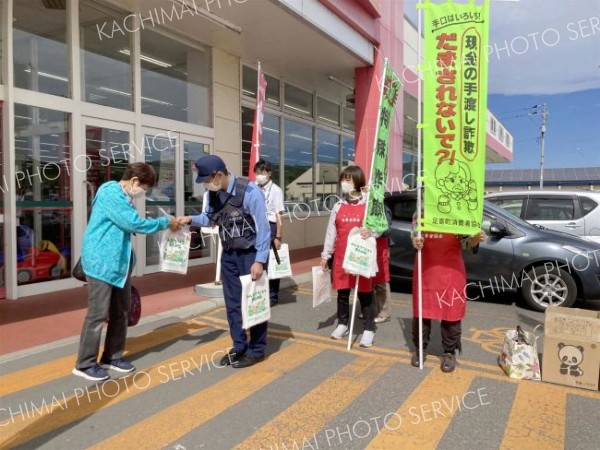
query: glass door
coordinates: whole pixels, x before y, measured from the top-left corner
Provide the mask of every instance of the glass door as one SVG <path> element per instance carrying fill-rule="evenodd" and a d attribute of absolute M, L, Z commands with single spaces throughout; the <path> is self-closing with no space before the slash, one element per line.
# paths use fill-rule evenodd
<path fill-rule="evenodd" d="M 195 183 L 196 176 L 196 172 L 194 163 L 202 156 L 206 154 L 210 154 L 211 148 L 210 141 L 187 135 L 182 135 L 181 139 L 183 143 L 183 162 L 184 176 L 183 180 L 184 206 L 183 215 L 197 215 L 202 211 L 203 207 L 204 189 L 202 185 Z M 189 262 L 190 266 L 206 263 L 211 254 L 212 244 L 216 236 L 203 234 L 200 228 L 192 227 L 192 239 L 190 247 Z"/>
<path fill-rule="evenodd" d="M 166 214 L 177 216 L 199 214 L 202 210 L 203 189 L 195 181 L 195 170 L 194 163 L 201 155 L 210 153 L 211 145 L 211 140 L 166 130 L 144 129 L 144 149 L 145 161 L 153 166 L 157 174 L 157 182 L 155 186 L 145 197 L 146 217 L 160 217 Z M 190 266 L 209 263 L 211 255 L 211 247 L 210 236 L 203 236 L 199 229 L 192 229 L 193 234 L 190 252 Z M 152 273 L 158 271 L 159 255 L 158 245 L 160 234 L 146 236 L 146 266 L 145 273 Z"/>

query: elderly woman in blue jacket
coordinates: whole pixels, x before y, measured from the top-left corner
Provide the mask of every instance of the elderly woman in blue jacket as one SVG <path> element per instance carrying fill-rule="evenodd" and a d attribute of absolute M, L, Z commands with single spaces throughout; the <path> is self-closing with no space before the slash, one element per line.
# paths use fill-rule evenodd
<path fill-rule="evenodd" d="M 83 270 L 87 276 L 89 295 L 87 313 L 82 330 L 77 361 L 72 373 L 92 381 L 102 381 L 108 379 L 109 375 L 106 369 L 112 369 L 125 373 L 135 370 L 133 365 L 122 358 L 127 332 L 131 287 L 130 280 L 132 268 L 135 262 L 131 240 L 131 233 L 151 234 L 169 228 L 176 230 L 181 227 L 173 217 L 165 217 L 150 219 L 140 217 L 132 202 L 134 198 L 143 196 L 147 190 L 154 186 L 156 179 L 155 171 L 150 165 L 143 163 L 133 163 L 128 166 L 120 182 L 110 181 L 102 185 L 94 198 L 91 216 L 84 235 L 81 261 Z M 102 358 L 97 363 L 103 324 L 109 319 Z"/>

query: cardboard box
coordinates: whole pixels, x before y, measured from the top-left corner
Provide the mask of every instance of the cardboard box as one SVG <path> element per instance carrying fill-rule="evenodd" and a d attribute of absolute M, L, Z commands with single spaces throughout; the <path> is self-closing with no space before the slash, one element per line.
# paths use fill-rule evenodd
<path fill-rule="evenodd" d="M 545 314 L 544 347 L 542 370 L 542 381 L 594 390 L 598 390 L 600 382 L 600 312 L 574 308 L 554 307 L 548 307 Z"/>

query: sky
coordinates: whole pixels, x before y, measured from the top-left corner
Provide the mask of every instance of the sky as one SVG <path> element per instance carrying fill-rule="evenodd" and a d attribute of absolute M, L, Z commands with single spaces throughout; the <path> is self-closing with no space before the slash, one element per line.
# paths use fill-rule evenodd
<path fill-rule="evenodd" d="M 549 112 L 545 142 L 544 168 L 586 167 L 600 166 L 600 0 L 529 0 L 511 1 L 491 0 L 489 44 L 492 48 L 489 57 L 488 107 L 514 136 L 513 163 L 488 164 L 487 168 L 540 168 L 540 150 L 539 142 L 541 115 L 529 115 L 533 106 L 545 103 Z M 405 14 L 417 24 L 416 0 L 404 0 Z"/>

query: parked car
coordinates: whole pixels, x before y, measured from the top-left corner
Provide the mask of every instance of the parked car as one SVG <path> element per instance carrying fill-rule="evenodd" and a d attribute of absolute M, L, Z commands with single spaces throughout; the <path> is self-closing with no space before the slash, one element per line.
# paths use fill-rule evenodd
<path fill-rule="evenodd" d="M 487 241 L 480 244 L 479 250 L 475 255 L 467 251 L 463 254 L 467 272 L 469 300 L 478 300 L 505 291 L 519 292 L 527 305 L 534 310 L 543 311 L 550 305 L 571 306 L 579 299 L 600 300 L 600 244 L 557 231 L 538 228 L 516 217 L 486 200 L 484 206 L 484 221 L 489 227 Z M 415 254 L 410 237 L 412 219 L 416 206 L 416 192 L 411 192 L 388 194 L 385 200 L 392 212 L 390 259 L 390 273 L 394 280 L 412 280 Z"/>
<path fill-rule="evenodd" d="M 551 229 L 561 231 L 580 236 L 585 239 L 600 242 L 600 192 L 588 191 L 567 191 L 559 190 L 555 191 L 530 190 L 526 191 L 502 192 L 491 193 L 486 196 L 487 200 L 505 209 L 514 215 L 530 223 Z"/>

